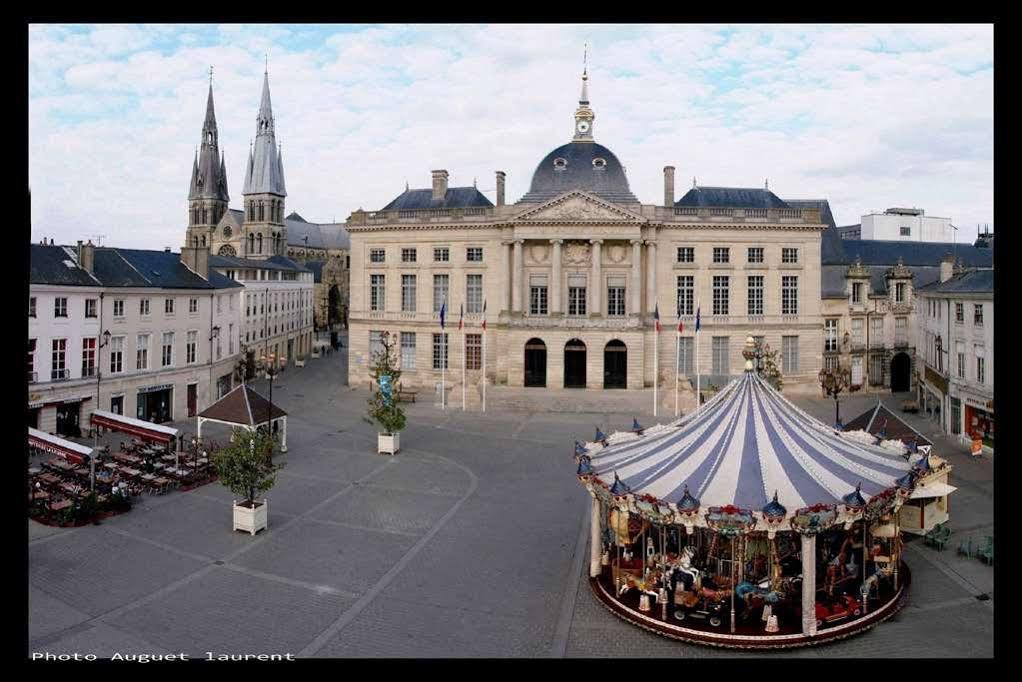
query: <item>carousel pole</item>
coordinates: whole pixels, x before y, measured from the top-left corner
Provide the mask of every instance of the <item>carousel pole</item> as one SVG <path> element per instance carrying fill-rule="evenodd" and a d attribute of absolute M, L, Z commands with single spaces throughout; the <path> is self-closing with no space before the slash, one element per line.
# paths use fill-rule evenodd
<path fill-rule="evenodd" d="M 730 573 L 731 583 L 731 608 L 730 631 L 733 635 L 735 631 L 735 565 L 737 557 L 736 554 L 736 540 L 735 536 L 732 536 L 731 559 L 731 569 Z"/>
<path fill-rule="evenodd" d="M 868 524 L 864 514 L 862 518 L 863 530 L 863 545 L 861 562 L 862 582 L 861 590 L 862 598 L 862 606 L 864 614 L 868 612 L 868 589 L 866 579 L 866 565 L 868 552 L 867 533 Z"/>
<path fill-rule="evenodd" d="M 816 535 L 801 534 L 802 586 L 802 633 L 810 637 L 815 636 L 816 632 L 815 599 L 816 591 Z"/>
<path fill-rule="evenodd" d="M 590 577 L 594 578 L 599 577 L 602 571 L 600 552 L 601 548 L 600 543 L 600 536 L 601 516 L 600 502 L 595 494 L 591 492 L 592 498 L 591 514 L 590 553 Z"/>
<path fill-rule="evenodd" d="M 901 539 L 899 518 L 895 514 L 895 531 L 892 540 L 893 581 L 893 588 L 896 593 L 898 589 L 898 568 L 901 561 Z"/>

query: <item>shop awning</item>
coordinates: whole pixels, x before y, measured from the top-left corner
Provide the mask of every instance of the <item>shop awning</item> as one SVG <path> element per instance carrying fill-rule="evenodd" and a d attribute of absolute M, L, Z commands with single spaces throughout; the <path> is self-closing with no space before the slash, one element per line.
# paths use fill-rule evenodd
<path fill-rule="evenodd" d="M 75 464 L 82 464 L 87 456 L 91 457 L 93 449 L 89 447 L 28 427 L 28 442 L 31 446 L 62 457 Z"/>
<path fill-rule="evenodd" d="M 133 435 L 152 441 L 163 443 L 169 443 L 171 439 L 178 436 L 178 429 L 101 410 L 94 410 L 91 415 L 91 422 L 93 426 L 99 426 Z"/>
<path fill-rule="evenodd" d="M 921 486 L 917 486 L 910 496 L 910 499 L 931 498 L 943 497 L 958 489 L 954 486 L 940 482 L 935 482 Z"/>

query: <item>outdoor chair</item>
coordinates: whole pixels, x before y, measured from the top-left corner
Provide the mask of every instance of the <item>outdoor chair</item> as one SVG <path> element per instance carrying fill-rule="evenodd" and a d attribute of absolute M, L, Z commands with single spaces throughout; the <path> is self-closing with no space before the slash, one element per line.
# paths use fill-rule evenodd
<path fill-rule="evenodd" d="M 975 556 L 976 556 L 985 563 L 992 565 L 994 555 L 993 542 L 993 536 L 986 536 L 983 544 L 977 550 Z"/>
<path fill-rule="evenodd" d="M 957 555 L 963 555 L 970 558 L 974 556 L 972 544 L 972 537 L 971 535 L 966 539 L 964 538 L 960 540 L 957 550 Z"/>
<path fill-rule="evenodd" d="M 933 540 L 933 544 L 936 549 L 943 551 L 948 540 L 949 540 L 951 533 L 950 527 L 945 524 L 941 526 L 937 534 Z"/>
<path fill-rule="evenodd" d="M 942 523 L 934 526 L 931 530 L 927 531 L 924 535 L 924 544 L 928 546 L 934 546 L 935 541 L 943 525 Z"/>

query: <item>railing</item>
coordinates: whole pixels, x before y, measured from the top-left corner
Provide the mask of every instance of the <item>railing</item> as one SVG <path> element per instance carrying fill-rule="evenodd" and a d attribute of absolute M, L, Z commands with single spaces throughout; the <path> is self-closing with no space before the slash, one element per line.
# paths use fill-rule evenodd
<path fill-rule="evenodd" d="M 51 380 L 55 381 L 59 381 L 68 380 L 70 377 L 70 373 L 68 369 L 56 369 L 51 371 Z"/>
<path fill-rule="evenodd" d="M 704 219 L 721 218 L 728 218 L 742 221 L 746 220 L 767 221 L 789 221 L 796 220 L 809 223 L 820 223 L 819 209 L 811 208 L 771 208 L 767 209 L 757 208 L 684 207 L 673 207 L 673 216 Z"/>
<path fill-rule="evenodd" d="M 455 220 L 461 220 L 467 217 L 489 216 L 494 209 L 486 207 L 469 207 L 467 208 L 432 209 L 398 210 L 367 212 L 355 212 L 348 221 L 352 224 L 361 224 L 411 220 L 418 221 L 438 219 Z"/>

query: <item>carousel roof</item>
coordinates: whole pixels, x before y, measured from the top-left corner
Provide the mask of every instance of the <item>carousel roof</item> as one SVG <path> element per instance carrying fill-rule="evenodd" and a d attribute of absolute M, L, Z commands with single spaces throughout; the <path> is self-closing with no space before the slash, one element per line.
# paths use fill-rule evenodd
<path fill-rule="evenodd" d="M 851 439 L 792 404 L 754 372 L 744 372 L 694 413 L 667 424 L 646 428 L 642 436 L 634 432 L 619 432 L 609 436 L 606 448 L 595 442 L 585 444 L 590 466 L 601 483 L 627 489 L 635 496 L 650 495 L 663 502 L 707 507 L 733 505 L 758 512 L 769 505 L 772 512 L 820 504 L 863 504 L 872 496 L 895 487 L 911 467 L 906 458 L 885 449 Z"/>

